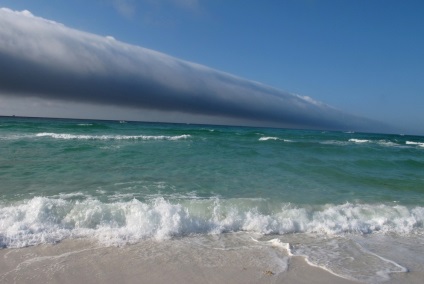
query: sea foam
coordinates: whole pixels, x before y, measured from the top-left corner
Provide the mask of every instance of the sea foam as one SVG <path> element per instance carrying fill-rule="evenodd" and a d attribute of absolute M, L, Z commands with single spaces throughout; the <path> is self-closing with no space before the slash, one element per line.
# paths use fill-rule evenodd
<path fill-rule="evenodd" d="M 74 140 L 175 140 L 186 139 L 190 137 L 190 135 L 179 135 L 175 136 L 157 135 L 79 135 L 64 133 L 38 133 L 35 137 L 50 137 L 55 139 Z"/>
<path fill-rule="evenodd" d="M 287 139 L 283 139 L 276 137 L 261 137 L 260 136 L 259 141 L 270 141 L 268 140 L 275 141 L 291 142 L 292 142 L 294 141 Z"/>
<path fill-rule="evenodd" d="M 277 137 L 261 137 L 260 136 L 259 141 L 277 140 L 281 140 Z"/>
<path fill-rule="evenodd" d="M 360 143 L 367 143 L 372 141 L 365 139 L 355 139 L 353 138 L 348 140 L 349 142 Z"/>
<path fill-rule="evenodd" d="M 127 202 L 104 203 L 94 199 L 88 199 L 81 201 L 74 201 L 57 198 L 35 197 L 24 202 L 0 207 L 0 247 L 20 247 L 57 242 L 67 238 L 93 238 L 106 245 L 121 245 L 151 238 L 161 240 L 194 234 L 220 234 L 226 232 L 246 231 L 263 234 L 309 233 L 330 235 L 347 234 L 396 233 L 400 234 L 423 233 L 424 208 L 420 207 L 409 208 L 402 206 L 356 204 L 328 205 L 320 208 L 312 209 L 293 207 L 287 204 L 275 207 L 271 210 L 259 210 L 261 201 L 237 199 L 197 199 L 170 201 L 160 197 L 144 202 L 134 199 Z M 256 203 L 256 207 L 251 205 Z"/>
<path fill-rule="evenodd" d="M 413 145 L 421 147 L 424 147 L 424 142 L 418 142 L 410 141 L 406 141 L 406 145 Z"/>

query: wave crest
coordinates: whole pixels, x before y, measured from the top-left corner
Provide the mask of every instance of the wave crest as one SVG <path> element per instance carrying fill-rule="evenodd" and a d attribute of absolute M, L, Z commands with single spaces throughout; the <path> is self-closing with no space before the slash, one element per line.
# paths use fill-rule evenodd
<path fill-rule="evenodd" d="M 175 140 L 186 139 L 191 136 L 186 134 L 182 135 L 173 136 L 159 135 L 79 135 L 63 133 L 38 133 L 35 137 L 50 137 L 55 139 L 74 140 Z"/>
<path fill-rule="evenodd" d="M 200 199 L 182 200 L 178 203 L 168 201 L 160 197 L 144 202 L 135 199 L 127 202 L 103 203 L 92 198 L 82 201 L 72 201 L 40 197 L 36 197 L 21 204 L 0 207 L 0 245 L 4 247 L 20 247 L 60 241 L 67 238 L 94 238 L 107 245 L 121 245 L 127 243 L 133 243 L 148 238 L 160 240 L 192 234 L 219 234 L 225 232 L 248 231 L 265 234 L 309 233 L 328 234 L 369 234 L 377 232 L 407 234 L 415 232 L 423 233 L 424 211 L 422 207 L 409 208 L 402 206 L 359 204 L 328 205 L 322 208 L 315 209 L 294 207 L 286 204 L 281 204 L 270 211 L 261 209 L 265 200 L 221 199 Z"/>

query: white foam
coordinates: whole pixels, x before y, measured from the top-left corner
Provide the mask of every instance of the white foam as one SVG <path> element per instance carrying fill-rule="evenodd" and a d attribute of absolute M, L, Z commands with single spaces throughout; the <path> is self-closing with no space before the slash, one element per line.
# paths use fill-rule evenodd
<path fill-rule="evenodd" d="M 366 143 L 371 142 L 370 140 L 362 139 L 355 139 L 353 138 L 348 140 L 349 142 L 360 143 Z"/>
<path fill-rule="evenodd" d="M 324 269 L 334 274 L 344 278 L 359 281 L 363 283 L 374 283 L 383 282 L 389 280 L 391 273 L 400 273 L 407 272 L 407 269 L 396 262 L 380 256 L 365 249 L 359 244 L 348 238 L 342 238 L 321 238 L 311 239 L 305 242 L 298 243 L 294 247 L 290 247 L 290 251 L 291 255 L 300 256 L 304 257 L 308 264 Z"/>
<path fill-rule="evenodd" d="M 302 256 L 310 266 L 318 267 L 327 271 L 339 277 L 356 281 L 367 283 L 375 283 L 389 280 L 392 273 L 403 273 L 408 271 L 408 269 L 394 261 L 383 257 L 364 248 L 359 244 L 348 238 L 335 237 L 331 238 L 324 237 L 312 238 L 302 234 L 299 238 L 287 237 L 275 238 L 265 242 L 275 248 L 278 248 L 286 252 L 289 257 L 296 256 Z M 293 245 L 287 242 L 280 241 L 282 239 L 289 239 L 296 240 Z M 257 240 L 252 238 L 254 242 L 263 243 Z"/>
<path fill-rule="evenodd" d="M 271 140 L 278 141 L 276 140 L 280 141 L 289 142 L 294 142 L 291 140 L 287 139 L 283 139 L 276 137 L 261 137 L 260 136 L 259 141 L 267 141 Z"/>
<path fill-rule="evenodd" d="M 401 234 L 423 233 L 424 215 L 424 207 L 407 208 L 399 205 L 392 206 L 384 205 L 357 205 L 351 204 L 331 205 L 315 210 L 284 205 L 271 211 L 259 211 L 261 203 L 266 201 L 235 199 L 231 200 L 209 199 L 195 199 L 167 201 L 159 197 L 143 203 L 135 199 L 124 202 L 103 203 L 92 198 L 82 201 L 56 198 L 35 197 L 27 201 L 19 204 L 0 206 L 0 246 L 19 247 L 59 241 L 68 238 L 83 237 L 94 238 L 107 245 L 119 245 L 127 243 L 134 243 L 145 238 L 164 239 L 193 234 L 219 234 L 226 232 L 246 231 L 262 234 L 308 233 L 334 235 L 343 234 L 397 233 Z"/>
<path fill-rule="evenodd" d="M 288 254 L 289 256 L 293 256 L 292 252 L 291 251 L 291 247 L 289 243 L 282 242 L 280 239 L 276 238 L 268 241 L 272 246 L 277 247 L 278 247 L 285 250 Z"/>
<path fill-rule="evenodd" d="M 376 140 L 358 139 L 352 138 L 347 141 L 331 140 L 324 141 L 320 142 L 320 144 L 329 145 L 333 145 L 344 146 L 352 144 L 350 143 L 360 144 L 364 144 L 369 143 L 387 147 L 401 147 L 403 146 L 399 144 L 391 141 L 385 140 Z"/>
<path fill-rule="evenodd" d="M 261 137 L 260 136 L 259 141 L 277 140 L 281 140 L 277 137 Z"/>
<path fill-rule="evenodd" d="M 396 147 L 400 146 L 400 145 L 394 142 L 385 140 L 379 140 L 377 143 L 382 146 L 392 147 Z"/>
<path fill-rule="evenodd" d="M 353 139 L 349 139 L 348 142 L 352 142 L 358 144 L 362 144 L 369 143 L 376 144 L 381 146 L 390 147 L 401 147 L 401 145 L 392 141 L 386 140 L 373 140 L 363 139 L 359 139 L 351 138 Z M 343 144 L 342 142 L 341 144 Z"/>
<path fill-rule="evenodd" d="M 413 145 L 421 147 L 424 147 L 424 142 L 418 142 L 410 141 L 406 141 L 406 145 Z"/>
<path fill-rule="evenodd" d="M 39 137 L 50 137 L 55 139 L 74 140 L 175 140 L 186 139 L 192 137 L 189 135 L 182 135 L 174 136 L 158 135 L 154 136 L 144 135 L 80 135 L 64 133 L 39 133 L 34 136 Z"/>

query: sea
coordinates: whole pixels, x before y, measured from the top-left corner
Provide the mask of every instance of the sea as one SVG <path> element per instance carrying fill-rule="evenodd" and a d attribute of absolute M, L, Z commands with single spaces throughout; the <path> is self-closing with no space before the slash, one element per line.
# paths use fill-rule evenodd
<path fill-rule="evenodd" d="M 175 239 L 194 246 L 218 246 L 222 249 L 271 248 L 285 254 L 275 254 L 274 264 L 284 270 L 289 257 L 302 256 L 310 265 L 320 267 L 336 275 L 366 283 L 388 282 L 395 274 L 424 270 L 424 137 L 407 135 L 207 125 L 40 118 L 0 117 L 0 250 L 13 250 L 42 245 L 52 245 L 71 240 L 87 240 L 106 247 L 124 247 L 153 240 L 157 243 Z"/>

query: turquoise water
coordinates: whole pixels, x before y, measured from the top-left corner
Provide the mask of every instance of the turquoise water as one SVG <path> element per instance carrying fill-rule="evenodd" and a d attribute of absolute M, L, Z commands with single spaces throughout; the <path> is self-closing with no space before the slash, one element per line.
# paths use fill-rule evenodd
<path fill-rule="evenodd" d="M 263 237 L 297 238 L 296 242 L 312 237 L 317 240 L 342 237 L 362 246 L 374 237 L 399 237 L 423 245 L 417 251 L 423 251 L 424 213 L 424 137 L 414 136 L 219 126 L 80 120 L 22 118 L 4 118 L 0 122 L 0 246 L 10 248 L 56 242 L 70 238 L 92 238 L 106 245 L 121 245 L 138 242 L 148 238 L 163 239 L 187 236 L 244 232 L 258 234 Z M 317 257 L 308 242 L 296 251 L 319 266 L 327 256 Z"/>
<path fill-rule="evenodd" d="M 424 206 L 424 137 L 334 132 L 255 128 L 166 124 L 126 123 L 99 121 L 59 120 L 2 118 L 0 126 L 1 160 L 2 197 L 3 201 L 14 201 L 34 196 L 52 196 L 79 193 L 107 202 L 118 194 L 129 195 L 124 200 L 135 198 L 142 200 L 158 194 L 169 197 L 180 195 L 190 195 L 202 198 L 218 197 L 223 198 L 264 198 L 279 202 L 311 205 L 354 203 L 387 204 L 394 203 Z"/>

